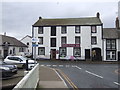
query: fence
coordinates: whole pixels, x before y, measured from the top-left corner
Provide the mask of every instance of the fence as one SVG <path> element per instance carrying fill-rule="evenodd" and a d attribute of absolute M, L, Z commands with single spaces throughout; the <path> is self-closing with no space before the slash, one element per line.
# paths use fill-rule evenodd
<path fill-rule="evenodd" d="M 25 90 L 25 88 L 34 89 L 37 87 L 37 84 L 39 80 L 39 64 L 38 64 L 30 71 L 29 72 L 29 73 L 25 75 L 21 81 L 12 89 L 15 90 L 20 90 L 24 88 Z"/>

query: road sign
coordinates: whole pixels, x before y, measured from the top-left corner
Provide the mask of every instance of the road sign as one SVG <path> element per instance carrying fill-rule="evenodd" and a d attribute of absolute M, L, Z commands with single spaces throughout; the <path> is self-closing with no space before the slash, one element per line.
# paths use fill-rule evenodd
<path fill-rule="evenodd" d="M 32 38 L 32 42 L 39 42 L 39 39 L 37 38 Z"/>
<path fill-rule="evenodd" d="M 38 47 L 38 44 L 32 44 L 32 47 Z"/>

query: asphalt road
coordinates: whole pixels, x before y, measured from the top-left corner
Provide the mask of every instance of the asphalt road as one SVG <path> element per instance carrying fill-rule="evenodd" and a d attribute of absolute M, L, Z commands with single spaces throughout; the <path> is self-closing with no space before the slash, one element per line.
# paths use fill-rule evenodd
<path fill-rule="evenodd" d="M 13 88 L 24 76 L 24 69 L 18 69 L 18 70 L 17 74 L 16 74 L 11 77 L 6 78 L 4 79 L 0 79 L 1 83 L 2 81 L 2 86 L 1 85 L 0 88 L 2 87 L 3 88 L 3 90 L 5 89 L 6 90 L 6 88 Z"/>
<path fill-rule="evenodd" d="M 116 88 L 120 87 L 120 77 L 119 79 L 120 75 L 120 71 L 119 73 L 120 67 L 119 69 L 119 64 L 103 63 L 100 62 L 96 63 L 91 63 L 75 61 L 39 61 L 40 65 L 43 66 L 47 66 L 52 68 L 56 68 L 54 69 L 58 70 L 59 74 L 62 76 L 69 88 L 73 88 L 71 87 L 73 86 L 77 88 L 108 88 L 108 89 L 112 88 Z"/>

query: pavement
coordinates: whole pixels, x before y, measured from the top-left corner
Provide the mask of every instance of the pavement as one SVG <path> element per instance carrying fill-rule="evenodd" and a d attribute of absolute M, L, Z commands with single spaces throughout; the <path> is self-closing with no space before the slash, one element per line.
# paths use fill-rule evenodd
<path fill-rule="evenodd" d="M 38 86 L 38 88 L 68 88 L 67 85 L 66 85 L 61 77 L 60 75 L 59 77 L 59 75 L 56 71 L 55 69 L 43 66 L 40 66 L 40 72 L 39 70 L 40 75 L 39 73 L 40 77 L 40 80 Z"/>

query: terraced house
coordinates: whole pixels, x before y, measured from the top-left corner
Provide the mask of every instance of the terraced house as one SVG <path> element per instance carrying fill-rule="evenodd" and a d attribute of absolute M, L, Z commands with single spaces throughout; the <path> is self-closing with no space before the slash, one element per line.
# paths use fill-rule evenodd
<path fill-rule="evenodd" d="M 1 57 L 6 58 L 6 56 L 11 55 L 20 55 L 25 52 L 26 52 L 27 49 L 27 45 L 24 44 L 15 38 L 10 36 L 2 35 L 0 35 L 0 55 Z"/>
<path fill-rule="evenodd" d="M 37 50 L 36 55 L 37 53 L 37 57 L 51 59 L 70 59 L 89 60 L 102 60 L 103 56 L 102 43 L 103 25 L 100 19 L 100 14 L 98 13 L 97 12 L 96 17 L 74 18 L 70 18 L 54 19 L 44 19 L 40 17 L 39 20 L 32 25 L 32 37 L 34 38 L 38 38 L 39 40 L 39 42 L 37 42 L 38 46 L 36 49 Z"/>

